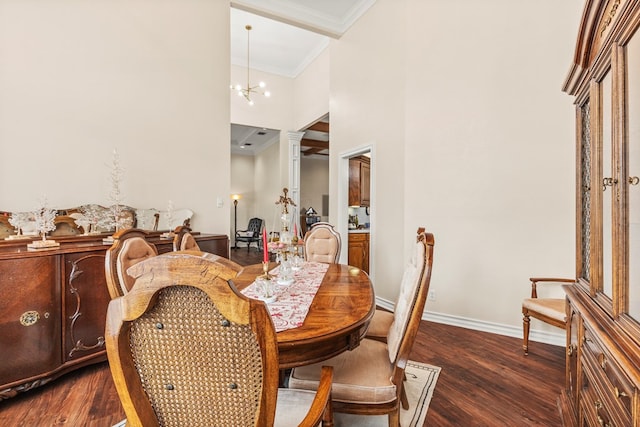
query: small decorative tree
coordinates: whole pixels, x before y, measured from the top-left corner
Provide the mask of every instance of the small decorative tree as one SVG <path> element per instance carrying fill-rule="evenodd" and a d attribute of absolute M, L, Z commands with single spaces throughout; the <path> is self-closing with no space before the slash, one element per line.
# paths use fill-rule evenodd
<path fill-rule="evenodd" d="M 15 212 L 10 215 L 9 222 L 16 230 L 16 235 L 9 236 L 7 239 L 15 239 L 24 238 L 23 231 L 24 226 L 29 220 L 31 213 L 27 212 Z"/>
<path fill-rule="evenodd" d="M 123 170 L 120 164 L 119 156 L 115 148 L 113 152 L 112 168 L 110 177 L 111 179 L 111 190 L 109 195 L 109 199 L 111 203 L 110 209 L 112 222 L 111 226 L 117 231 L 121 229 L 124 221 L 123 214 L 123 208 L 122 204 L 123 198 L 120 188 L 120 184 L 122 179 Z"/>
<path fill-rule="evenodd" d="M 56 210 L 47 207 L 47 201 L 45 196 L 41 200 L 39 209 L 33 212 L 34 218 L 35 218 L 36 228 L 43 239 L 39 241 L 35 241 L 27 246 L 32 249 L 37 249 L 55 247 L 59 246 L 59 244 L 53 240 L 46 240 L 46 233 L 55 229 L 55 218 L 57 214 Z"/>
<path fill-rule="evenodd" d="M 172 225 L 174 213 L 174 206 L 172 200 L 168 200 L 167 210 L 164 214 L 165 217 L 167 221 L 168 232 L 162 233 L 161 237 L 166 238 L 173 238 L 174 236 Z"/>

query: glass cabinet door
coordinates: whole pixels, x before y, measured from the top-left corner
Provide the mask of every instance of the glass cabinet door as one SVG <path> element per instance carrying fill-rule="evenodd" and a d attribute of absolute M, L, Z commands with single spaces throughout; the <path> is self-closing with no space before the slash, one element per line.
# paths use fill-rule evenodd
<path fill-rule="evenodd" d="M 625 49 L 627 76 L 627 148 L 626 153 L 627 165 L 623 178 L 626 182 L 622 183 L 626 191 L 627 218 L 628 226 L 626 264 L 628 268 L 628 276 L 625 290 L 628 314 L 637 321 L 640 321 L 640 187 L 639 183 L 640 171 L 640 34 L 636 33 L 631 39 Z"/>
<path fill-rule="evenodd" d="M 599 83 L 601 113 L 599 119 L 599 131 L 600 147 L 598 159 L 601 183 L 598 188 L 602 191 L 599 208 L 601 213 L 601 259 L 599 267 L 600 273 L 596 285 L 596 289 L 602 292 L 611 300 L 613 293 L 613 278 L 612 274 L 613 258 L 613 217 L 612 213 L 613 203 L 614 182 L 615 178 L 612 166 L 613 157 L 612 140 L 612 82 L 610 70 Z"/>

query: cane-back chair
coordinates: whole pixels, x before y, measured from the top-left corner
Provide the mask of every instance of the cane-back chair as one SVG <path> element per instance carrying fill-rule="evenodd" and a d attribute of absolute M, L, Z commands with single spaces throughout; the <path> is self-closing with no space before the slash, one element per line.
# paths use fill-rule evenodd
<path fill-rule="evenodd" d="M 331 386 L 331 367 L 323 368 L 321 384 L 317 393 L 297 390 L 278 389 L 279 371 L 277 340 L 274 325 L 264 302 L 244 297 L 226 278 L 235 274 L 222 264 L 185 252 L 172 252 L 154 257 L 129 268 L 136 281 L 129 293 L 111 301 L 108 307 L 105 336 L 108 359 L 115 385 L 127 417 L 127 426 L 257 426 L 288 425 L 316 426 L 325 419 L 327 425 L 333 424 L 330 402 Z"/>

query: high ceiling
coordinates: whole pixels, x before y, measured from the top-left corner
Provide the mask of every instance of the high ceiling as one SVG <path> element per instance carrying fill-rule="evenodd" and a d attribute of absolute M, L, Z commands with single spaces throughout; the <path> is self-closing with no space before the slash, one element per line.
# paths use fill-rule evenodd
<path fill-rule="evenodd" d="M 250 68 L 262 71 L 293 78 L 301 72 L 328 46 L 330 38 L 340 38 L 356 20 L 374 4 L 374 0 L 231 0 L 231 64 L 247 67 L 247 24 L 252 26 L 250 37 Z M 279 132 L 275 130 L 236 125 L 231 125 L 231 153 L 248 154 L 256 154 L 279 140 Z M 328 115 L 305 130 L 301 151 L 308 155 L 328 157 L 329 133 L 329 119 Z"/>

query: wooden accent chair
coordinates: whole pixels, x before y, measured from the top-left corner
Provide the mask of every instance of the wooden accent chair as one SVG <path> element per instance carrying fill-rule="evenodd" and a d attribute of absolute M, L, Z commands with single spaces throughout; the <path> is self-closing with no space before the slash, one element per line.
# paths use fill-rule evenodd
<path fill-rule="evenodd" d="M 105 270 L 107 286 L 109 292 L 112 299 L 125 294 L 132 288 L 135 279 L 127 273 L 127 269 L 139 262 L 151 257 L 157 256 L 158 252 L 155 246 L 146 240 L 147 233 L 142 230 L 132 228 L 118 231 L 113 236 L 115 241 L 110 248 L 106 250 L 105 261 Z"/>
<path fill-rule="evenodd" d="M 324 367 L 318 393 L 300 390 L 278 389 L 279 367 L 276 332 L 266 305 L 261 301 L 250 299 L 239 293 L 230 281 L 223 279 L 234 274 L 223 265 L 192 254 L 172 252 L 151 258 L 130 268 L 137 279 L 130 293 L 109 302 L 105 332 L 107 353 L 113 379 L 127 417 L 127 426 L 181 425 L 186 426 L 273 426 L 299 425 L 304 426 L 332 425 L 331 396 L 332 368 Z"/>
<path fill-rule="evenodd" d="M 528 356 L 528 349 L 530 326 L 530 316 L 559 328 L 566 329 L 566 299 L 552 298 L 538 298 L 537 291 L 537 283 L 562 284 L 575 283 L 575 280 L 563 278 L 540 278 L 534 277 L 530 278 L 531 284 L 531 297 L 524 299 L 522 304 L 523 322 L 523 346 L 524 354 Z"/>
<path fill-rule="evenodd" d="M 327 360 L 321 363 L 334 366 L 333 389 L 333 411 L 367 415 L 388 414 L 389 426 L 394 427 L 399 426 L 399 408 L 403 386 L 404 372 L 421 320 L 429 287 L 433 260 L 434 236 L 420 228 L 418 232 L 414 259 L 405 269 L 400 294 L 396 308 L 394 320 L 387 337 L 387 343 L 370 339 L 363 339 L 358 347 Z M 319 386 L 320 372 L 320 364 L 309 365 L 292 369 L 289 381 L 289 388 L 314 390 Z"/>
<path fill-rule="evenodd" d="M 174 234 L 173 247 L 173 251 L 192 250 L 198 250 L 199 252 L 200 248 L 195 239 L 191 233 L 191 229 L 185 225 L 176 227 Z"/>
<path fill-rule="evenodd" d="M 305 260 L 309 261 L 327 263 L 339 263 L 341 247 L 341 239 L 340 235 L 331 224 L 324 222 L 318 222 L 313 224 L 310 230 L 305 233 L 304 240 L 304 252 Z"/>
<path fill-rule="evenodd" d="M 259 218 L 251 218 L 249 222 L 246 230 L 237 230 L 235 233 L 235 248 L 238 242 L 243 242 L 247 244 L 247 253 L 249 251 L 251 244 L 255 242 L 259 250 L 260 249 L 261 241 L 261 233 L 263 224 L 263 220 Z"/>

